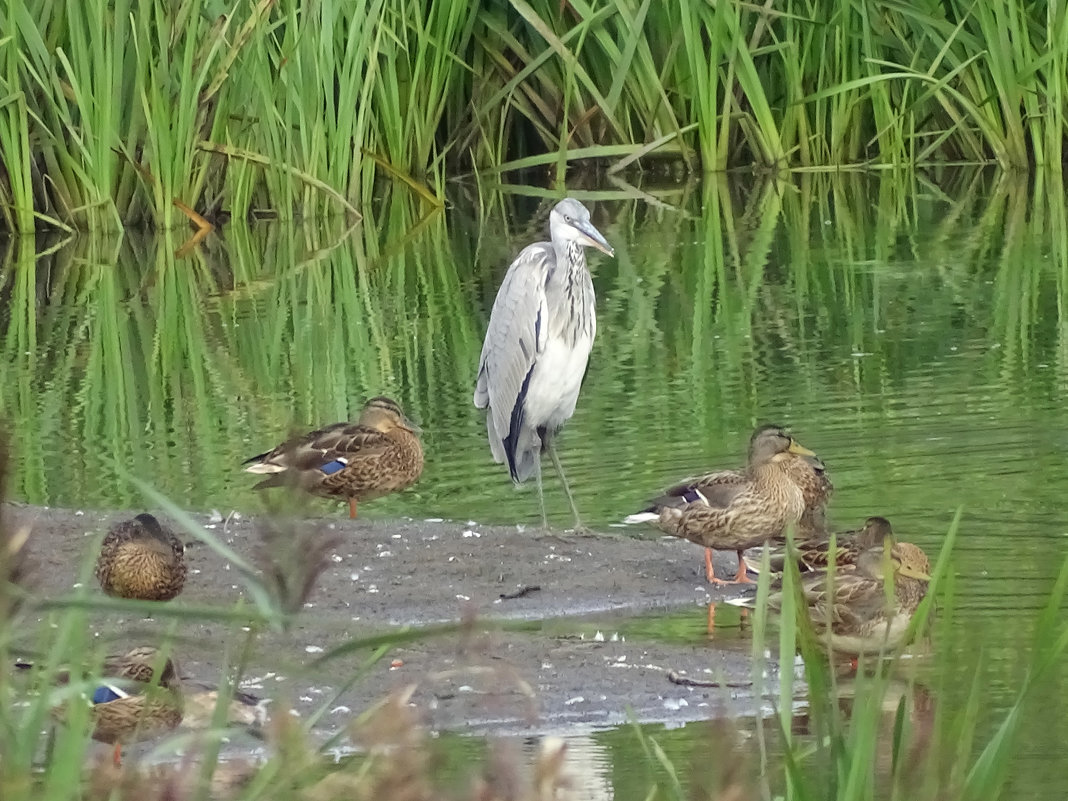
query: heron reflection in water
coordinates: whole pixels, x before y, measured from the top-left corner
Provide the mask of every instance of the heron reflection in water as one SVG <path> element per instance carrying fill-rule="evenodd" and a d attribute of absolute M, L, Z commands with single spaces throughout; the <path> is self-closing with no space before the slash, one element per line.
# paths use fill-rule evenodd
<path fill-rule="evenodd" d="M 473 404 L 487 411 L 487 430 L 492 456 L 497 463 L 507 462 L 512 479 L 517 483 L 536 476 L 544 528 L 548 527 L 541 481 L 540 453 L 546 449 L 560 478 L 575 518 L 576 531 L 583 527 L 555 448 L 555 434 L 574 412 L 596 329 L 594 288 L 583 248 L 592 246 L 612 257 L 615 251 L 591 223 L 589 211 L 574 198 L 565 198 L 552 209 L 549 220 L 551 242 L 539 242 L 526 246 L 510 266 L 494 301 L 480 360 Z"/>

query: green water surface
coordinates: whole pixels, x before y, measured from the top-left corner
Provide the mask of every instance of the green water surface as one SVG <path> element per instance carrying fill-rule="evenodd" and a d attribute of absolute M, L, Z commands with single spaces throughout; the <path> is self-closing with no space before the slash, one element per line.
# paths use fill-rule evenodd
<path fill-rule="evenodd" d="M 890 518 L 899 534 L 935 554 L 957 508 L 964 514 L 953 559 L 956 628 L 943 669 L 959 674 L 962 695 L 940 698 L 942 704 L 961 704 L 977 670 L 983 687 L 982 726 L 991 733 L 1014 701 L 1032 649 L 1031 625 L 1068 551 L 1068 459 L 1068 233 L 1062 185 L 979 172 L 930 176 L 804 176 L 781 182 L 711 180 L 703 186 L 580 193 L 617 256 L 590 255 L 597 294 L 598 334 L 575 416 L 560 437 L 561 454 L 585 521 L 597 529 L 615 525 L 661 486 L 696 471 L 741 466 L 749 433 L 759 422 L 781 422 L 826 461 L 837 489 L 831 516 L 846 528 L 875 513 Z M 361 506 L 361 514 L 536 525 L 540 515 L 532 486 L 517 490 L 489 456 L 482 417 L 470 400 L 489 308 L 509 261 L 523 244 L 543 237 L 553 193 L 526 189 L 483 196 L 483 207 L 459 189 L 444 212 L 428 212 L 407 196 L 390 195 L 359 226 L 229 226 L 188 256 L 175 256 L 184 236 L 0 242 L 0 403 L 18 446 L 12 493 L 25 502 L 68 507 L 136 508 L 144 502 L 126 475 L 137 475 L 189 509 L 257 512 L 262 502 L 238 464 L 297 430 L 356 416 L 364 398 L 391 394 L 424 429 L 427 463 L 421 482 L 408 492 Z M 1020 797 L 1061 799 L 1068 770 L 1068 670 L 1061 667 L 1028 707 L 1009 789 Z M 645 798 L 647 777 L 626 773 L 629 731 L 603 732 L 604 778 L 618 798 Z M 551 520 L 562 527 L 571 521 L 565 499 L 551 478 L 545 482 Z M 699 726 L 665 735 L 664 748 L 680 757 L 696 746 Z M 684 630 L 702 636 L 703 609 L 685 614 Z M 324 500 L 323 514 L 345 514 Z"/>

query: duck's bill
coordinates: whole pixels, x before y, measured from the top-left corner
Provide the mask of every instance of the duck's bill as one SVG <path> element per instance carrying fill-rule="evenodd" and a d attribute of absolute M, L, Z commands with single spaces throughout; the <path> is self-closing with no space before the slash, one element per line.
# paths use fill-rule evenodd
<path fill-rule="evenodd" d="M 421 427 L 409 419 L 405 417 L 404 420 L 404 427 L 413 433 L 418 434 L 422 433 Z"/>
<path fill-rule="evenodd" d="M 931 580 L 931 576 L 924 571 L 903 565 L 899 568 L 898 573 L 901 576 L 928 582 Z"/>
<path fill-rule="evenodd" d="M 614 257 L 614 250 L 608 243 L 598 230 L 591 224 L 587 222 L 579 225 L 578 227 L 588 241 L 587 244 L 598 249 L 608 255 Z"/>
<path fill-rule="evenodd" d="M 818 458 L 814 452 L 806 448 L 792 438 L 790 444 L 788 451 L 795 454 L 808 457 L 814 457 Z"/>

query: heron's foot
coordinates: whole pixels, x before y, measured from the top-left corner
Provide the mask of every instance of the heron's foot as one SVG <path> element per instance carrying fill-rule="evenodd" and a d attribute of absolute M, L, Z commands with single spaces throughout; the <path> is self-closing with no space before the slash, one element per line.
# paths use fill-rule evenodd
<path fill-rule="evenodd" d="M 569 533 L 579 536 L 596 539 L 613 540 L 634 540 L 635 537 L 622 531 L 610 530 L 600 530 L 583 527 L 570 530 Z"/>
<path fill-rule="evenodd" d="M 548 529 L 544 529 L 533 538 L 540 542 L 546 541 L 562 545 L 573 545 L 574 541 L 559 533 L 555 533 Z"/>

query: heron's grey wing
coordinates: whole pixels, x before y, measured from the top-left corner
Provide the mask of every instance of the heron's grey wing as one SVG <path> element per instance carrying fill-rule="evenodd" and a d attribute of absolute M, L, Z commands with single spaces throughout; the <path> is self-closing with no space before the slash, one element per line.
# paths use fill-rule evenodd
<path fill-rule="evenodd" d="M 537 355 L 544 349 L 548 332 L 547 308 L 545 286 L 553 256 L 551 246 L 545 243 L 536 243 L 525 248 L 510 266 L 494 302 L 480 359 L 474 402 L 477 408 L 488 408 L 487 426 L 493 458 L 499 463 L 506 460 L 504 440 L 511 430 L 513 415 Z"/>

